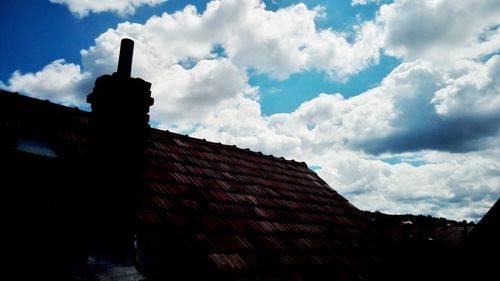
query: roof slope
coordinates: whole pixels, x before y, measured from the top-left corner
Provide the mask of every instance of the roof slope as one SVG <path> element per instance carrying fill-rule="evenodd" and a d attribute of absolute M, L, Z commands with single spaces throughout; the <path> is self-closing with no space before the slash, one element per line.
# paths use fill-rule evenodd
<path fill-rule="evenodd" d="M 146 152 L 147 164 L 144 174 L 146 182 L 141 198 L 139 217 L 139 256 L 144 271 L 161 279 L 173 275 L 184 275 L 184 279 L 195 278 L 201 280 L 216 276 L 220 279 L 257 280 L 357 280 L 365 277 L 364 266 L 368 261 L 363 246 L 370 243 L 371 233 L 365 216 L 356 208 L 329 186 L 302 162 L 291 161 L 232 146 L 224 145 L 156 129 L 152 129 Z M 12 139 L 25 138 L 44 138 L 60 157 L 70 159 L 84 154 L 89 113 L 3 91 L 0 95 L 2 132 L 8 131 Z"/>
<path fill-rule="evenodd" d="M 485 245 L 486 247 L 490 247 L 495 244 L 497 248 L 500 248 L 500 239 L 499 241 L 500 233 L 500 197 L 478 223 L 473 230 L 472 230 L 468 239 L 470 243 L 481 244 Z"/>
<path fill-rule="evenodd" d="M 185 249 L 195 249 L 186 255 L 205 259 L 217 269 L 224 272 L 257 271 L 267 271 L 279 268 L 283 271 L 321 269 L 327 264 L 339 266 L 350 273 L 357 267 L 360 241 L 368 227 L 362 214 L 302 163 L 272 157 L 234 147 L 204 141 L 172 133 L 155 130 L 147 152 L 148 166 L 145 172 L 148 188 L 140 218 L 145 224 L 166 227 L 167 233 L 175 228 L 177 237 L 181 237 L 186 244 L 178 254 L 185 255 Z M 163 251 L 168 252 L 169 245 Z"/>

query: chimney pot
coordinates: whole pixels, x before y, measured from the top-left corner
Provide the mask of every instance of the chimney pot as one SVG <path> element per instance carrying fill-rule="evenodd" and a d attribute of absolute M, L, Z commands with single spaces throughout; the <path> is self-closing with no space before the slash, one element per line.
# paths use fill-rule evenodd
<path fill-rule="evenodd" d="M 118 63 L 117 72 L 120 76 L 129 77 L 131 76 L 132 63 L 133 57 L 134 45 L 134 41 L 126 38 L 121 40 L 120 52 L 119 57 Z"/>

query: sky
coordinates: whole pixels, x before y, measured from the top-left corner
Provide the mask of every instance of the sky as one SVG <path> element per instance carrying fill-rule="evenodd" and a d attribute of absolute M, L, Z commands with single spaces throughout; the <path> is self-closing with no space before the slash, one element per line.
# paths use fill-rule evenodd
<path fill-rule="evenodd" d="M 121 38 L 132 38 L 135 42 L 132 76 L 142 78 L 152 83 L 152 92 L 155 102 L 151 110 L 152 126 L 305 162 L 331 186 L 360 209 L 402 214 L 409 213 L 478 221 L 500 196 L 500 3 L 496 0 L 302 0 L 223 0 L 201 1 L 173 0 L 3 0 L 0 9 L 0 88 L 88 110 L 85 98 L 91 91 L 96 77 L 115 72 Z"/>

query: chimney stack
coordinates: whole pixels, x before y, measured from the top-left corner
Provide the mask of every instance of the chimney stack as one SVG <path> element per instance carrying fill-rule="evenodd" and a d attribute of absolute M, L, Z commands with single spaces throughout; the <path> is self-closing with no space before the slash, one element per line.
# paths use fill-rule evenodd
<path fill-rule="evenodd" d="M 88 95 L 87 102 L 91 104 L 92 110 L 90 124 L 92 132 L 90 142 L 98 148 L 104 149 L 108 154 L 120 147 L 126 149 L 125 151 L 115 151 L 121 155 L 130 151 L 134 151 L 138 152 L 144 149 L 142 145 L 147 138 L 149 127 L 149 108 L 154 102 L 150 90 L 152 84 L 139 78 L 132 78 L 131 76 L 134 42 L 130 39 L 122 39 L 117 71 L 111 75 L 104 75 L 96 79 L 94 88 L 92 93 Z"/>
<path fill-rule="evenodd" d="M 87 98 L 87 102 L 91 104 L 90 128 L 91 132 L 89 139 L 91 154 L 99 159 L 99 163 L 111 161 L 113 167 L 119 166 L 123 169 L 130 166 L 137 166 L 138 160 L 142 158 L 145 143 L 148 138 L 149 128 L 149 107 L 154 103 L 150 89 L 152 84 L 139 78 L 131 78 L 134 42 L 130 39 L 122 39 L 117 71 L 111 75 L 104 75 L 96 79 L 93 91 Z M 131 159 L 119 164 L 116 160 L 121 158 Z"/>
<path fill-rule="evenodd" d="M 145 164 L 145 151 L 149 136 L 149 109 L 153 102 L 150 89 L 152 84 L 139 78 L 130 77 L 131 73 L 134 42 L 129 39 L 122 39 L 117 71 L 111 75 L 104 75 L 96 79 L 93 91 L 87 98 L 87 102 L 91 104 L 92 109 L 89 121 L 88 154 L 89 181 L 88 188 L 90 194 L 89 205 L 90 217 L 91 247 L 90 252 L 92 256 L 117 263 L 128 263 L 136 257 L 133 244 L 139 191 L 144 184 L 143 175 Z"/>

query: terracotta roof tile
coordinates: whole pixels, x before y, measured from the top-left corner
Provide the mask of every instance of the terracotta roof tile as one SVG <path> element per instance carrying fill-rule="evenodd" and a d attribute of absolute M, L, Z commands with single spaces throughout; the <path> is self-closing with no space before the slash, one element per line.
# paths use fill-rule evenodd
<path fill-rule="evenodd" d="M 252 262 L 252 258 L 243 256 L 238 254 L 231 254 L 215 253 L 209 255 L 210 259 L 221 269 L 230 271 L 247 269 L 251 266 Z"/>

